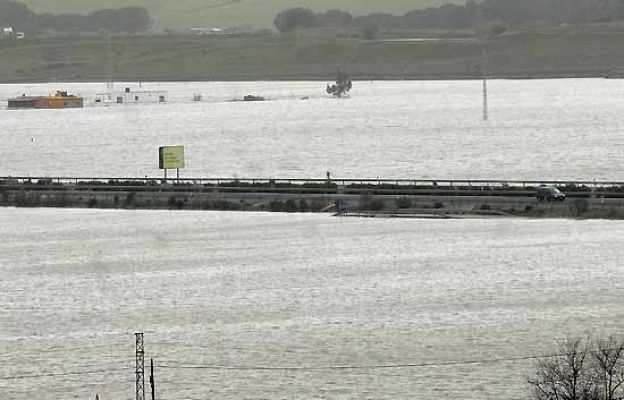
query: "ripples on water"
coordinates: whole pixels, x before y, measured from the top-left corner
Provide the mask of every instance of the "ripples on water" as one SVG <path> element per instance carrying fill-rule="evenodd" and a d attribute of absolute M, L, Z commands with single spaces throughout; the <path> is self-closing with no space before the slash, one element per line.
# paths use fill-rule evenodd
<path fill-rule="evenodd" d="M 527 398 L 526 378 L 534 363 L 516 361 L 463 365 L 443 365 L 452 362 L 520 357 L 548 353 L 555 339 L 590 328 L 603 333 L 620 333 L 624 307 L 621 240 L 624 228 L 620 222 L 551 220 L 394 220 L 340 219 L 322 215 L 289 215 L 254 213 L 0 209 L 0 393 L 3 400 L 42 398 L 87 398 L 118 399 L 134 397 L 134 331 L 145 331 L 146 356 L 169 368 L 157 368 L 158 393 L 161 399 L 313 399 L 404 399 L 463 398 L 501 400 Z M 414 368 L 335 370 L 246 370 L 184 369 L 179 366 L 323 366 L 408 364 L 431 363 L 440 365 Z"/>
<path fill-rule="evenodd" d="M 441 179 L 534 179 L 624 180 L 621 162 L 624 156 L 624 84 L 619 80 L 585 79 L 562 80 L 490 81 L 490 122 L 481 121 L 481 83 L 476 81 L 388 82 L 356 82 L 350 99 L 336 100 L 324 96 L 325 82 L 179 83 L 144 84 L 144 88 L 169 90 L 171 103 L 162 105 L 94 107 L 94 93 L 104 91 L 104 84 L 0 85 L 0 100 L 20 93 L 45 94 L 60 88 L 86 95 L 88 108 L 78 110 L 0 111 L 0 175 L 59 176 L 158 176 L 157 147 L 164 144 L 184 144 L 187 149 L 187 168 L 182 175 L 188 177 L 323 177 L 329 169 L 334 177 Z M 246 94 L 260 94 L 272 101 L 248 103 L 228 101 Z M 204 102 L 190 102 L 194 93 L 202 93 Z"/>
<path fill-rule="evenodd" d="M 0 209 L 0 399 L 11 400 L 38 398 L 92 398 L 97 391 L 103 400 L 134 397 L 134 331 L 146 331 L 146 356 L 156 358 L 158 380 L 160 399 L 276 399 L 280 398 L 401 399 L 464 398 L 501 400 L 525 398 L 532 361 L 453 365 L 447 363 L 519 357 L 549 352 L 555 339 L 590 328 L 607 334 L 620 332 L 624 308 L 621 240 L 624 228 L 620 222 L 593 221 L 473 220 L 442 221 L 333 219 L 323 215 L 294 215 L 186 212 Z M 158 176 L 156 147 L 165 144 L 187 145 L 187 177 L 324 177 L 327 169 L 336 177 L 394 178 L 587 179 L 624 180 L 622 169 L 623 94 L 621 80 L 491 81 L 491 121 L 482 123 L 480 82 L 356 82 L 351 99 L 335 100 L 323 96 L 324 82 L 272 83 L 174 83 L 145 85 L 145 89 L 168 89 L 172 101 L 165 105 L 104 107 L 91 103 L 104 84 L 0 85 L 0 100 L 23 93 L 44 94 L 61 88 L 86 95 L 88 107 L 78 110 L 0 111 L 0 175 L 39 175 Z M 369 368 L 345 370 L 185 369 L 179 366 L 352 366 L 425 363 L 438 365 L 415 368 Z M 248 103 L 228 101 L 251 93 L 262 95 L 271 101 Z M 204 102 L 191 103 L 192 93 L 203 93 Z"/>

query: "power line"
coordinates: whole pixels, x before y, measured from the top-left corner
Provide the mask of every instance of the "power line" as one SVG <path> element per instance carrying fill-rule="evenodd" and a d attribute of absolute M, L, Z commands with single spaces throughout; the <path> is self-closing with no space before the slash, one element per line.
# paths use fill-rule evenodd
<path fill-rule="evenodd" d="M 163 369 L 196 370 L 235 371 L 308 371 L 341 370 L 398 369 L 413 368 L 437 367 L 454 366 L 462 366 L 484 364 L 492 364 L 506 362 L 516 362 L 559 357 L 570 355 L 565 353 L 560 354 L 538 355 L 485 359 L 476 359 L 461 361 L 435 362 L 411 363 L 383 364 L 345 365 L 303 366 L 252 366 L 201 365 L 163 364 L 156 366 Z M 0 380 L 9 380 L 54 377 L 89 375 L 108 372 L 109 373 L 119 373 L 132 371 L 133 367 L 127 367 L 123 368 L 108 368 L 96 369 L 85 371 L 76 371 L 53 373 L 29 374 L 6 376 L 0 377 Z M 597 353 L 599 350 L 591 350 L 587 353 Z M 86 367 L 90 367 L 91 365 L 77 366 L 79 368 Z M 620 350 L 618 349 L 602 349 L 605 350 Z"/>
<path fill-rule="evenodd" d="M 53 377 L 74 376 L 85 375 L 89 375 L 106 372 L 114 372 L 129 371 L 132 369 L 128 368 L 121 369 L 119 368 L 110 368 L 106 369 L 101 369 L 85 371 L 78 371 L 66 372 L 52 373 L 32 374 L 28 374 L 8 376 L 0 377 L 0 380 L 13 380 L 34 378 Z"/>
<path fill-rule="evenodd" d="M 543 358 L 545 356 L 525 356 L 527 357 L 504 358 L 443 362 L 421 363 L 389 364 L 349 365 L 306 366 L 233 366 L 211 365 L 174 365 L 166 364 L 157 366 L 160 368 L 167 369 L 201 369 L 247 371 L 249 370 L 268 371 L 307 371 L 330 370 L 376 369 L 391 369 L 414 368 L 429 367 L 470 365 L 479 364 L 489 364 L 493 363 L 521 361 Z"/>
<path fill-rule="evenodd" d="M 462 366 L 482 364 L 492 364 L 506 362 L 514 362 L 536 360 L 547 358 L 552 358 L 566 356 L 571 354 L 564 354 L 538 355 L 485 359 L 477 359 L 461 361 L 435 362 L 387 364 L 349 365 L 304 366 L 236 366 L 214 365 L 181 365 L 166 364 L 158 365 L 159 368 L 168 369 L 213 370 L 236 371 L 311 371 L 334 370 L 354 370 L 377 369 L 393 369 L 416 368 L 434 367 L 457 366 Z M 591 350 L 587 353 L 597 353 L 599 350 Z M 604 349 L 607 350 L 619 350 L 617 349 Z"/>

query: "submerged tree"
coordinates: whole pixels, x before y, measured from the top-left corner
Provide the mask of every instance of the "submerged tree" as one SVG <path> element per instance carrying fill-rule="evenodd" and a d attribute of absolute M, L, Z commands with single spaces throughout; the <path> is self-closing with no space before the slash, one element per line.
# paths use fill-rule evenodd
<path fill-rule="evenodd" d="M 338 71 L 335 84 L 331 85 L 328 84 L 326 89 L 327 93 L 336 97 L 342 97 L 347 95 L 352 88 L 352 82 L 348 74 L 345 71 L 339 70 Z"/>

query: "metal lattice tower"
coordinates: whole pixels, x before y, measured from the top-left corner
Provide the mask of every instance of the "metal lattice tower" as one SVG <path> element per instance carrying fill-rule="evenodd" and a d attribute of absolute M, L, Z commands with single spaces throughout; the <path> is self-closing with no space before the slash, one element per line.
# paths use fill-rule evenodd
<path fill-rule="evenodd" d="M 143 333 L 135 333 L 136 339 L 136 400 L 145 400 L 144 375 L 144 346 Z"/>

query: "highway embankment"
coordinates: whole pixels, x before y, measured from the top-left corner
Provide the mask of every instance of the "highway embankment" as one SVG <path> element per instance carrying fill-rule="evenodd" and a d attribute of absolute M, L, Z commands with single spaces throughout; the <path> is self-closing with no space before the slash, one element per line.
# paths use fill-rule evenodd
<path fill-rule="evenodd" d="M 175 182 L 152 179 L 0 178 L 0 206 L 17 207 L 46 207 L 130 209 L 212 210 L 282 212 L 340 212 L 347 215 L 369 217 L 417 217 L 428 216 L 444 218 L 456 216 L 518 216 L 548 218 L 597 218 L 624 219 L 624 185 L 616 182 L 545 182 L 566 191 L 567 199 L 561 202 L 538 201 L 533 194 L 540 182 L 494 181 L 330 180 L 258 179 L 238 180 L 216 179 L 197 179 Z"/>

